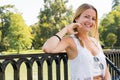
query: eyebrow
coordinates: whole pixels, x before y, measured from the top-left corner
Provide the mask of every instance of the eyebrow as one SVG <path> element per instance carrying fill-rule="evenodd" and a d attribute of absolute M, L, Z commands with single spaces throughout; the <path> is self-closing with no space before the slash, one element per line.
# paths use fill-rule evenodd
<path fill-rule="evenodd" d="M 92 15 L 90 15 L 86 13 L 85 15 L 90 16 Z M 94 18 L 96 18 L 96 16 L 92 16 Z"/>

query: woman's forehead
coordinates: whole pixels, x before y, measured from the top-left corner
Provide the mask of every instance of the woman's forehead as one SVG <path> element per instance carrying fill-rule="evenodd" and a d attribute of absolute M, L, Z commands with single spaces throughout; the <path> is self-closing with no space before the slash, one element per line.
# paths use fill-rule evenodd
<path fill-rule="evenodd" d="M 81 15 L 90 15 L 96 17 L 96 11 L 93 9 L 88 9 L 84 11 Z"/>

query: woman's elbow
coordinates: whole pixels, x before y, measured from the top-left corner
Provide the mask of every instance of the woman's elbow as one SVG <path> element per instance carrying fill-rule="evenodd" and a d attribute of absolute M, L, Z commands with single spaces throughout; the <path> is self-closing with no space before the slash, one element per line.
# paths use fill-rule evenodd
<path fill-rule="evenodd" d="M 42 47 L 42 51 L 46 53 L 51 53 L 52 52 L 51 49 L 50 49 L 46 47 Z"/>
<path fill-rule="evenodd" d="M 43 47 L 42 46 L 42 51 L 46 53 L 49 53 L 49 50 L 47 48 Z"/>
<path fill-rule="evenodd" d="M 42 47 L 43 52 L 48 53 L 58 53 L 58 51 L 57 51 L 54 49 L 53 49 Z"/>

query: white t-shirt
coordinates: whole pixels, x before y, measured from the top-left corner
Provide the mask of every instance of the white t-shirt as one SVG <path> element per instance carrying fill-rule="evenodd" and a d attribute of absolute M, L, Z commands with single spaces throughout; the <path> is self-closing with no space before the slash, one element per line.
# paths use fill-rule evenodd
<path fill-rule="evenodd" d="M 98 47 L 99 49 L 99 53 L 95 56 L 93 56 L 89 50 L 85 47 L 82 47 L 79 41 L 76 37 L 77 36 L 71 35 L 74 41 L 77 46 L 78 53 L 77 57 L 71 60 L 69 60 L 70 62 L 70 68 L 71 76 L 71 80 L 93 80 L 93 77 L 99 75 L 103 75 L 104 77 L 106 65 L 105 55 L 104 55 L 101 47 L 99 43 L 96 43 L 95 39 L 93 38 L 90 39 L 93 40 Z M 94 57 L 96 57 L 100 60 L 98 62 L 94 60 Z M 102 71 L 99 67 L 99 64 L 102 64 L 102 69 L 103 67 Z"/>

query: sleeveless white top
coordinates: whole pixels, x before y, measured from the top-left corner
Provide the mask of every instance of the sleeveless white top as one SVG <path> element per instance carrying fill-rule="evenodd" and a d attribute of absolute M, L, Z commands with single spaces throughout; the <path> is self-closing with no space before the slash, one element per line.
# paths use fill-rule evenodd
<path fill-rule="evenodd" d="M 99 75 L 103 75 L 104 77 L 105 73 L 106 64 L 105 55 L 103 53 L 102 49 L 99 43 L 96 43 L 96 40 L 93 38 L 90 39 L 93 40 L 96 45 L 97 45 L 99 49 L 99 53 L 95 56 L 93 56 L 89 50 L 85 47 L 82 47 L 78 39 L 73 35 L 71 35 L 74 41 L 77 46 L 78 53 L 77 57 L 71 60 L 69 60 L 70 62 L 70 66 L 71 80 L 93 80 L 93 77 Z M 101 70 L 100 71 L 99 64 L 102 63 L 103 65 L 103 69 Z M 94 57 L 97 57 L 99 60 L 99 62 L 95 62 L 94 59 Z"/>

